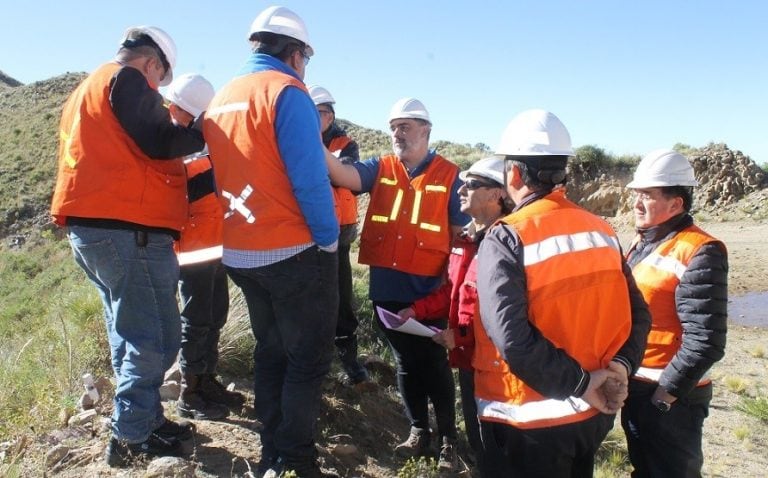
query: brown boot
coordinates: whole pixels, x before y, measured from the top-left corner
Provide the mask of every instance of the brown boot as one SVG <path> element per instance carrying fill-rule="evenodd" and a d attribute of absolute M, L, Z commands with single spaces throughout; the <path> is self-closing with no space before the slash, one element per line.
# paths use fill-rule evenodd
<path fill-rule="evenodd" d="M 225 405 L 207 400 L 202 392 L 200 385 L 202 376 L 198 375 L 184 374 L 182 378 L 181 391 L 179 399 L 177 403 L 177 410 L 179 415 L 185 418 L 190 418 L 202 420 L 218 420 L 226 418 L 229 414 L 229 410 Z"/>
<path fill-rule="evenodd" d="M 396 454 L 402 457 L 408 458 L 422 456 L 426 456 L 430 454 L 430 431 L 427 429 L 423 429 L 412 427 L 408 439 L 395 447 Z"/>
<path fill-rule="evenodd" d="M 204 374 L 200 376 L 200 382 L 199 386 L 200 392 L 206 400 L 229 407 L 236 408 L 241 408 L 245 402 L 245 397 L 242 393 L 227 390 L 222 383 L 218 381 L 215 374 Z"/>

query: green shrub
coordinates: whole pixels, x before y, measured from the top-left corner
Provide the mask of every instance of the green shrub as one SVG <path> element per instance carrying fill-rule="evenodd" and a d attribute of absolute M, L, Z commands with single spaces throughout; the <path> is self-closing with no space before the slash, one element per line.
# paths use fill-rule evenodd
<path fill-rule="evenodd" d="M 741 402 L 735 407 L 740 411 L 759 420 L 764 423 L 768 423 L 768 397 L 758 397 L 754 398 L 746 397 L 742 397 Z"/>

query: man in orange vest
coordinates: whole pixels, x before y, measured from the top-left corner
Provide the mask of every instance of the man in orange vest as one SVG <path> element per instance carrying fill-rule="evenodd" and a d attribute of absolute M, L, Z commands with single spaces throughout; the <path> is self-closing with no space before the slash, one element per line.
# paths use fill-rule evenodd
<path fill-rule="evenodd" d="M 290 469 L 303 478 L 325 476 L 316 461 L 315 432 L 321 401 L 321 385 L 332 363 L 334 334 L 338 312 L 337 249 L 339 232 L 316 108 L 302 80 L 313 50 L 303 20 L 288 8 L 275 6 L 263 10 L 252 23 L 249 37 L 253 51 L 242 71 L 216 94 L 206 113 L 204 131 L 216 173 L 217 185 L 224 209 L 222 260 L 231 279 L 243 290 L 256 343 L 254 351 L 254 412 L 263 426 L 260 432 L 262 449 L 259 470 L 267 476 L 278 476 Z"/>
<path fill-rule="evenodd" d="M 457 192 L 462 183 L 458 175 L 458 167 L 428 148 L 432 123 L 424 104 L 413 98 L 403 98 L 395 103 L 390 112 L 389 121 L 394 154 L 366 160 L 350 165 L 343 165 L 327 151 L 326 159 L 333 183 L 357 192 L 370 192 L 371 198 L 362 232 L 359 262 L 370 265 L 369 296 L 375 306 L 396 313 L 441 286 L 452 241 L 470 219 L 461 210 Z M 395 448 L 403 456 L 428 455 L 431 449 L 431 433 L 429 428 L 428 401 L 432 402 L 436 414 L 441 462 L 454 462 L 456 433 L 455 416 L 455 387 L 445 348 L 430 339 L 387 329 L 378 319 L 374 318 L 387 338 L 396 360 L 398 385 L 411 426 L 409 438 Z M 446 328 L 447 318 L 430 321 L 432 325 Z"/>
<path fill-rule="evenodd" d="M 142 26 L 127 29 L 115 60 L 101 66 L 79 85 L 64 105 L 61 122 L 58 173 L 51 209 L 54 223 L 65 227 L 76 261 L 96 287 L 102 300 L 116 384 L 111 438 L 105 452 L 109 466 L 123 465 L 136 455 L 180 455 L 180 441 L 193 437 L 191 423 L 180 424 L 165 419 L 159 393 L 164 373 L 175 361 L 180 345 L 180 324 L 176 292 L 179 270 L 172 245 L 186 218 L 185 177 L 181 157 L 200 150 L 205 146 L 199 128 L 173 124 L 157 88 L 171 83 L 176 57 L 176 48 L 170 36 L 158 27 Z"/>
<path fill-rule="evenodd" d="M 703 463 L 702 444 L 702 429 L 712 396 L 712 383 L 708 376 L 709 368 L 724 356 L 727 325 L 727 251 L 724 244 L 695 225 L 690 212 L 693 200 L 692 188 L 698 185 L 691 165 L 683 155 L 671 150 L 656 150 L 646 155 L 637 167 L 633 180 L 627 185 L 635 194 L 634 212 L 637 235 L 626 256 L 639 288 L 650 308 L 652 323 L 642 364 L 630 382 L 628 398 L 622 412 L 622 425 L 626 433 L 633 477 L 675 476 L 680 477 L 700 476 Z"/>
<path fill-rule="evenodd" d="M 220 331 L 226 322 L 229 308 L 228 282 L 225 269 L 221 262 L 223 216 L 217 195 L 213 168 L 206 150 L 183 158 L 187 179 L 188 217 L 176 246 L 180 270 L 179 292 L 181 304 L 182 337 L 179 364 L 182 377 L 180 396 L 177 402 L 177 411 L 182 417 L 213 420 L 225 418 L 229 413 L 229 407 L 241 407 L 244 402 L 244 395 L 226 389 L 216 377 Z M 172 119 L 177 124 L 186 124 L 206 110 L 215 93 L 212 85 L 202 75 L 186 74 L 178 77 L 171 83 L 165 93 Z"/>
<path fill-rule="evenodd" d="M 339 314 L 336 329 L 335 345 L 346 376 L 346 381 L 360 390 L 364 390 L 372 386 L 368 372 L 358 359 L 358 344 L 356 332 L 359 322 L 355 314 L 352 271 L 350 260 L 350 248 L 357 236 L 358 213 L 356 196 L 348 189 L 340 187 L 333 187 L 337 215 L 340 224 L 339 247 L 339 270 L 338 274 L 339 290 Z M 309 92 L 320 116 L 323 144 L 341 163 L 350 164 L 359 161 L 359 147 L 335 121 L 334 98 L 328 90 L 320 86 L 309 86 Z"/>
<path fill-rule="evenodd" d="M 612 426 L 615 414 L 624 402 L 628 376 L 638 368 L 650 322 L 649 312 L 622 256 L 618 239 L 608 223 L 565 199 L 564 188 L 567 159 L 573 155 L 569 132 L 556 116 L 544 110 L 528 110 L 515 117 L 505 130 L 496 153 L 505 159 L 505 186 L 515 208 L 489 231 L 479 250 L 478 290 L 481 320 L 475 320 L 475 391 L 484 450 L 489 462 L 497 466 L 490 476 L 559 477 L 592 476 L 595 452 Z"/>

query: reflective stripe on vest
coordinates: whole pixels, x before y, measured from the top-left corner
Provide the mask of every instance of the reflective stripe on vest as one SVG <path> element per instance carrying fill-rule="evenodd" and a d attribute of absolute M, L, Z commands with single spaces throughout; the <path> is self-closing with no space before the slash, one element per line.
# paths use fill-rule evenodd
<path fill-rule="evenodd" d="M 205 262 L 217 259 L 221 259 L 223 252 L 223 247 L 220 245 L 188 252 L 179 252 L 177 256 L 178 260 L 180 266 Z"/>
<path fill-rule="evenodd" d="M 507 422 L 511 420 L 517 423 L 526 423 L 543 420 L 564 418 L 588 411 L 592 408 L 589 404 L 580 398 L 570 397 L 564 400 L 548 399 L 520 404 L 513 404 L 477 398 L 478 417 Z"/>
<path fill-rule="evenodd" d="M 687 266 L 675 258 L 670 256 L 663 256 L 654 251 L 640 262 L 644 264 L 673 274 L 679 279 L 681 278 L 687 269 Z"/>
<path fill-rule="evenodd" d="M 587 250 L 593 248 L 606 247 L 610 247 L 618 251 L 620 250 L 620 245 L 617 238 L 598 231 L 590 231 L 566 235 L 562 235 L 551 237 L 537 243 L 524 246 L 524 266 L 533 265 L 560 254 Z"/>

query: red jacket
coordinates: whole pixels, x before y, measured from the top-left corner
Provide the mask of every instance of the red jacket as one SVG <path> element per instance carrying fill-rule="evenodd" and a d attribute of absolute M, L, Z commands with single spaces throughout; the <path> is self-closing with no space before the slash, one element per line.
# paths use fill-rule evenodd
<path fill-rule="evenodd" d="M 472 325 L 477 303 L 477 262 L 476 258 L 478 245 L 469 235 L 462 234 L 455 242 L 450 254 L 448 264 L 448 280 L 431 294 L 414 302 L 413 307 L 417 319 L 436 319 L 448 316 L 449 329 L 453 330 L 455 346 L 449 353 L 449 361 L 451 366 L 455 368 L 472 369 L 471 361 L 474 348 L 474 333 Z"/>

